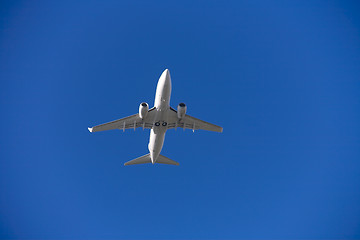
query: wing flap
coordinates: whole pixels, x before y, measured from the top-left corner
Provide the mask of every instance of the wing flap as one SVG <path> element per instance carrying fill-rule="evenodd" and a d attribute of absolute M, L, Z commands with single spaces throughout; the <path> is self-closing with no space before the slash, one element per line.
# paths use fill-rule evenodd
<path fill-rule="evenodd" d="M 95 126 L 89 129 L 90 132 L 94 132 L 110 130 L 117 129 L 126 129 L 132 127 L 140 120 L 141 120 L 137 113 L 133 115 L 129 116 L 124 118 L 109 122 Z"/>
<path fill-rule="evenodd" d="M 200 129 L 210 131 L 219 132 L 223 132 L 223 128 L 214 124 L 198 119 L 189 115 L 186 115 L 182 120 L 183 122 L 182 127 L 184 127 L 190 129 L 196 130 Z"/>
<path fill-rule="evenodd" d="M 87 129 L 91 132 L 96 132 L 109 130 L 118 129 L 123 129 L 121 130 L 129 129 L 133 128 L 133 129 L 141 127 L 143 128 L 152 129 L 153 127 L 153 119 L 156 111 L 152 111 L 156 108 L 154 107 L 149 110 L 145 120 L 144 120 L 140 118 L 138 113 L 130 116 L 99 125 L 89 128 Z"/>
<path fill-rule="evenodd" d="M 207 122 L 191 116 L 186 114 L 185 117 L 179 120 L 177 116 L 177 112 L 174 108 L 170 108 L 169 115 L 168 128 L 182 128 L 186 129 L 199 130 L 199 129 L 204 130 L 218 132 L 222 132 L 223 128 L 214 124 L 210 123 Z"/>

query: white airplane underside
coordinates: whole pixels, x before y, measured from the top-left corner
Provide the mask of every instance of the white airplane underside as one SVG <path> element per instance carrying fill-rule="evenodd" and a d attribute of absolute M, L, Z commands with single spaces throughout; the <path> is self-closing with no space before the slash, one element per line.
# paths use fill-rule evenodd
<path fill-rule="evenodd" d="M 217 132 L 221 132 L 223 131 L 222 127 L 215 125 L 193 117 L 186 114 L 186 106 L 184 103 L 180 103 L 176 110 L 170 107 L 171 85 L 171 76 L 167 68 L 162 74 L 157 85 L 154 108 L 149 109 L 149 104 L 142 102 L 139 107 L 139 113 L 120 119 L 89 128 L 88 128 L 90 132 L 94 132 L 117 129 L 125 131 L 125 129 L 137 129 L 135 128 L 151 129 L 149 145 L 148 144 L 149 153 L 145 155 L 125 163 L 124 165 L 128 165 L 148 163 L 158 163 L 174 165 L 178 165 L 180 164 L 160 154 L 163 146 L 166 131 L 169 129 L 175 128 L 191 129 L 194 131 L 199 129 Z"/>

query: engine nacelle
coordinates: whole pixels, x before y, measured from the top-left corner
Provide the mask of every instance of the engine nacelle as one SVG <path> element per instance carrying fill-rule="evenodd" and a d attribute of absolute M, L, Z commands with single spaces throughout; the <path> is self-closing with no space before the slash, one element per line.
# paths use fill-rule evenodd
<path fill-rule="evenodd" d="M 149 105 L 145 102 L 142 102 L 139 107 L 139 116 L 141 119 L 145 119 L 145 118 L 147 115 L 149 109 Z"/>
<path fill-rule="evenodd" d="M 177 108 L 177 115 L 179 119 L 181 119 L 185 116 L 187 108 L 187 107 L 184 103 L 180 103 Z"/>

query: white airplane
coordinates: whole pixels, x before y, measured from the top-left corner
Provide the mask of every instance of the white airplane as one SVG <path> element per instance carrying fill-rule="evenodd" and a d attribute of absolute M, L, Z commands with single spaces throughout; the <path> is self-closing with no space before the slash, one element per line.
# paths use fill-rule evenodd
<path fill-rule="evenodd" d="M 218 132 L 222 132 L 224 128 L 190 116 L 186 114 L 187 107 L 184 103 L 180 103 L 177 108 L 177 111 L 170 106 L 171 86 L 171 80 L 169 70 L 165 69 L 159 79 L 157 86 L 154 107 L 150 109 L 148 104 L 144 102 L 139 105 L 139 113 L 120 119 L 89 128 L 87 129 L 91 132 L 95 132 L 116 129 L 122 129 L 122 130 L 134 128 L 134 130 L 139 127 L 151 129 L 149 144 L 148 143 L 149 154 L 148 154 L 127 162 L 123 165 L 128 165 L 150 163 L 154 164 L 158 163 L 176 165 L 180 164 L 160 154 L 163 146 L 166 130 L 174 128 L 179 128 L 197 130 L 199 129 Z"/>

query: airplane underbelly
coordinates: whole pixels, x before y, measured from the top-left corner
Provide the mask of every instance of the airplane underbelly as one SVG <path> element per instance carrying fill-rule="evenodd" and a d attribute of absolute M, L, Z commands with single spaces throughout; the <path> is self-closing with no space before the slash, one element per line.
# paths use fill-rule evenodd
<path fill-rule="evenodd" d="M 155 99 L 155 106 L 159 109 L 164 109 L 169 106 L 170 102 L 171 90 L 171 83 L 168 83 L 164 85 L 157 88 Z"/>
<path fill-rule="evenodd" d="M 164 142 L 165 135 L 165 131 L 162 131 L 158 129 L 158 131 L 157 131 L 154 129 L 152 129 L 150 134 L 149 151 L 152 158 L 156 160 L 160 153 L 162 149 Z"/>

